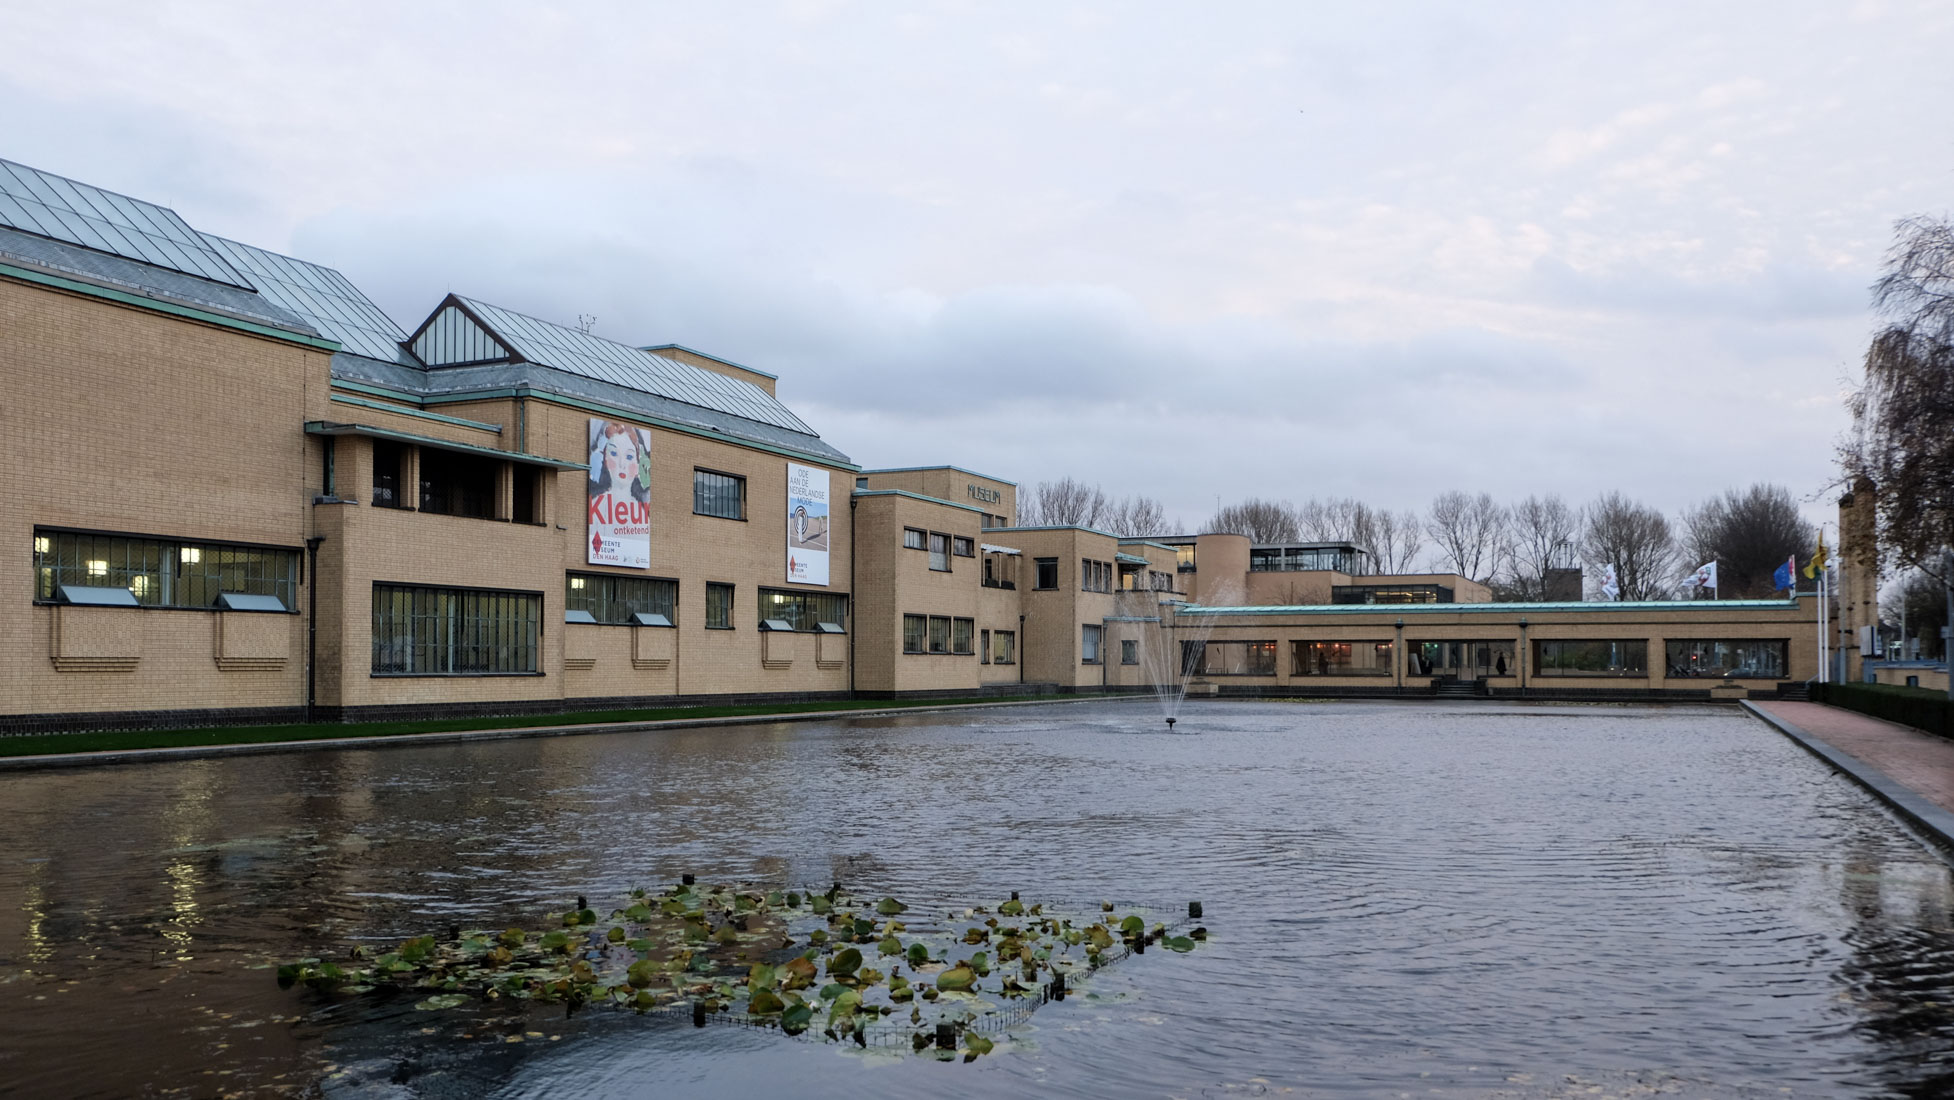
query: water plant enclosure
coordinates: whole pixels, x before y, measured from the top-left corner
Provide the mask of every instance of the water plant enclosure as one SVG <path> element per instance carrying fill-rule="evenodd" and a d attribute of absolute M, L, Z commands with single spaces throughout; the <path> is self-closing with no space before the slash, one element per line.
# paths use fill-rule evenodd
<path fill-rule="evenodd" d="M 278 982 L 338 995 L 360 995 L 388 987 L 426 991 L 416 1008 L 436 1012 L 478 999 L 562 1003 L 569 1014 L 586 1005 L 606 1005 L 642 1013 L 689 1012 L 696 1027 L 714 1023 L 777 1029 L 788 1035 L 933 1052 L 936 1057 L 970 1060 L 993 1050 L 995 1034 L 1025 1019 L 1041 1005 L 1061 999 L 1094 971 L 1148 950 L 1187 954 L 1206 938 L 1206 928 L 1181 929 L 1202 913 L 1198 902 L 1166 920 L 1151 906 L 1100 904 L 1066 910 L 1018 899 L 938 913 L 916 912 L 893 896 L 866 902 L 834 887 L 823 893 L 734 886 L 699 887 L 690 877 L 661 893 L 633 890 L 623 906 L 603 917 L 579 898 L 573 910 L 545 915 L 541 929 L 451 930 L 445 940 L 420 935 L 371 960 L 358 951 L 343 964 L 310 957 L 278 968 Z"/>

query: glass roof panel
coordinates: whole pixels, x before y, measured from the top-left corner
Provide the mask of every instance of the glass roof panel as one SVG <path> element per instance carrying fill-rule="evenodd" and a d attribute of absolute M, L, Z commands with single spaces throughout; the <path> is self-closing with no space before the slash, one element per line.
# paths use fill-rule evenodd
<path fill-rule="evenodd" d="M 818 438 L 818 434 L 771 395 L 755 385 L 613 341 L 477 301 L 458 297 L 497 337 L 529 361 Z"/>
<path fill-rule="evenodd" d="M 377 360 L 419 365 L 399 347 L 407 334 L 383 311 L 338 272 L 325 267 L 204 233 L 200 238 L 218 255 L 249 275 L 262 297 L 299 315 L 323 335 L 340 343 L 346 352 Z"/>
<path fill-rule="evenodd" d="M 0 159 L 0 191 L 12 201 L 0 204 L 0 225 L 140 262 L 250 290 L 256 288 L 173 211 Z"/>

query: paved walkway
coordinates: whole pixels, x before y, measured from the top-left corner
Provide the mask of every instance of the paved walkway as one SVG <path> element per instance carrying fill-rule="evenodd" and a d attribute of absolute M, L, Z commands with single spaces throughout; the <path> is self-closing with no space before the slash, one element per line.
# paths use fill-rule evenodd
<path fill-rule="evenodd" d="M 1743 705 L 1866 787 L 1949 848 L 1954 850 L 1954 742 L 1908 727 L 1841 708 L 1811 702 L 1761 701 Z"/>

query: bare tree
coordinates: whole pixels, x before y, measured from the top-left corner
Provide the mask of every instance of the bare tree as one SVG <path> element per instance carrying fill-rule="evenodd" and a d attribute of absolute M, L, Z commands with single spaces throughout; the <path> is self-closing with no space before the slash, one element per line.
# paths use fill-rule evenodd
<path fill-rule="evenodd" d="M 1081 526 L 1098 528 L 1106 523 L 1109 504 L 1103 490 L 1068 476 L 1055 482 L 1039 482 L 1027 498 L 1019 502 L 1019 521 L 1021 526 Z"/>
<path fill-rule="evenodd" d="M 1681 541 L 1686 554 L 1682 567 L 1714 561 L 1718 564 L 1719 598 L 1765 598 L 1776 592 L 1774 572 L 1791 556 L 1808 552 L 1814 543 L 1815 531 L 1803 518 L 1788 488 L 1760 483 L 1745 491 L 1731 490 L 1683 513 Z"/>
<path fill-rule="evenodd" d="M 1347 498 L 1331 498 L 1323 501 L 1312 498 L 1294 509 L 1299 538 L 1307 541 L 1338 542 L 1354 541 L 1359 521 L 1359 512 L 1368 510 L 1358 500 Z"/>
<path fill-rule="evenodd" d="M 1669 523 L 1659 511 L 1629 499 L 1618 492 L 1610 492 L 1588 506 L 1580 550 L 1585 558 L 1598 566 L 1614 565 L 1622 600 L 1649 600 L 1666 598 L 1678 581 L 1676 548 Z"/>
<path fill-rule="evenodd" d="M 1947 643 L 1940 637 L 1940 629 L 1947 625 L 1947 604 L 1942 586 L 1937 580 L 1918 570 L 1910 570 L 1888 590 L 1880 602 L 1881 620 L 1897 634 L 1903 626 L 1907 639 L 1918 639 L 1917 650 L 1921 657 L 1929 659 L 1944 655 Z"/>
<path fill-rule="evenodd" d="M 1134 537 L 1168 533 L 1169 526 L 1165 518 L 1164 506 L 1156 499 L 1138 494 L 1120 498 L 1108 505 L 1105 527 L 1110 533 L 1124 537 Z"/>
<path fill-rule="evenodd" d="M 1865 379 L 1848 403 L 1854 419 L 1854 435 L 1840 450 L 1847 475 L 1869 477 L 1878 488 L 1878 523 L 1881 542 L 1901 560 L 1937 576 L 1946 571 L 1942 550 L 1954 546 L 1954 432 L 1954 224 L 1945 219 L 1913 218 L 1896 223 L 1895 243 L 1888 254 L 1885 271 L 1872 288 L 1875 310 L 1891 321 L 1874 335 L 1865 358 Z M 1954 577 L 1939 578 L 1954 587 Z"/>
<path fill-rule="evenodd" d="M 1531 601 L 1548 599 L 1546 578 L 1549 570 L 1572 567 L 1578 564 L 1583 521 L 1582 509 L 1569 505 L 1557 495 L 1530 496 L 1510 508 L 1506 554 L 1507 570 L 1501 594 L 1506 598 Z"/>
<path fill-rule="evenodd" d="M 1324 500 L 1312 498 L 1294 509 L 1300 539 L 1309 541 L 1350 543 L 1370 555 L 1374 571 L 1387 574 L 1407 572 L 1423 547 L 1422 521 L 1414 511 L 1394 513 L 1386 509 L 1374 508 L 1354 498 L 1331 498 Z"/>
<path fill-rule="evenodd" d="M 1207 531 L 1215 533 L 1232 533 L 1246 535 L 1254 543 L 1276 543 L 1300 541 L 1294 510 L 1286 502 L 1249 498 L 1241 503 L 1221 508 L 1208 522 Z"/>
<path fill-rule="evenodd" d="M 1418 556 L 1424 547 L 1421 517 L 1414 511 L 1393 512 L 1387 509 L 1372 509 L 1361 505 L 1358 520 L 1351 539 L 1369 554 L 1375 571 L 1382 574 L 1399 574 L 1411 572 Z"/>
<path fill-rule="evenodd" d="M 1433 541 L 1441 564 L 1470 579 L 1485 581 L 1498 571 L 1505 540 L 1508 513 L 1485 492 L 1473 497 L 1456 490 L 1441 494 L 1434 501 L 1424 527 Z"/>

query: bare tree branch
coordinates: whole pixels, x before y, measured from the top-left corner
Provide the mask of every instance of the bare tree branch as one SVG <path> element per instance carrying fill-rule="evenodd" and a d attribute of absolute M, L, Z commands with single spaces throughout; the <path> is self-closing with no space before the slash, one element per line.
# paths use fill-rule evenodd
<path fill-rule="evenodd" d="M 1586 509 L 1587 521 L 1580 547 L 1583 555 L 1597 566 L 1614 565 L 1622 600 L 1650 600 L 1667 598 L 1678 581 L 1676 565 L 1677 554 L 1669 523 L 1659 511 L 1629 499 L 1616 491 L 1602 496 Z"/>
<path fill-rule="evenodd" d="M 1224 507 L 1211 518 L 1207 526 L 1208 532 L 1244 534 L 1256 543 L 1276 543 L 1300 541 L 1295 512 L 1286 502 L 1250 498 L 1239 504 Z"/>

